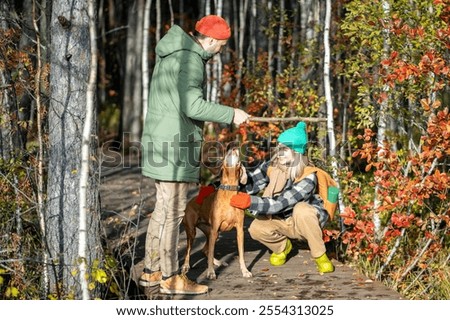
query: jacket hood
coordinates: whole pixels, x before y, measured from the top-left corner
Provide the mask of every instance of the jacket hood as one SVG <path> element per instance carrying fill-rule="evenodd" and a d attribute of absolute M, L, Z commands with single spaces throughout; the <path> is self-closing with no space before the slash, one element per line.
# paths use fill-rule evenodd
<path fill-rule="evenodd" d="M 161 57 L 165 57 L 179 51 L 185 50 L 189 51 L 194 52 L 200 55 L 203 60 L 207 60 L 211 58 L 213 54 L 207 52 L 189 35 L 180 27 L 177 25 L 173 25 L 169 30 L 165 36 L 161 38 L 155 49 L 156 54 Z"/>

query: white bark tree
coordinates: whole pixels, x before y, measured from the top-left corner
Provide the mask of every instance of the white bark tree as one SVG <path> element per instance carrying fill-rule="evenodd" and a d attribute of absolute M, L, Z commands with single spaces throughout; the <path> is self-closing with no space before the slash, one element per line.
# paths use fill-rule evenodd
<path fill-rule="evenodd" d="M 384 99 L 379 105 L 379 109 L 377 113 L 378 117 L 377 140 L 378 146 L 379 148 L 378 155 L 381 159 L 384 155 L 384 143 L 386 136 L 387 119 L 388 105 L 388 99 Z M 383 230 L 381 230 L 381 220 L 378 209 L 381 204 L 378 194 L 379 187 L 378 183 L 375 187 L 374 210 L 373 220 L 374 224 L 374 232 L 377 238 L 381 239 Z M 387 26 L 383 31 L 383 40 L 384 44 L 383 47 L 383 56 L 385 59 L 389 56 L 390 48 L 390 32 Z M 390 5 L 388 1 L 383 1 L 382 6 L 384 15 L 385 25 L 388 26 L 390 18 Z M 389 95 L 390 87 L 386 84 L 383 88 L 383 92 Z"/>
<path fill-rule="evenodd" d="M 324 45 L 324 85 L 327 110 L 327 131 L 329 148 L 329 155 L 334 158 L 336 155 L 336 140 L 334 130 L 333 104 L 331 88 L 330 79 L 330 51 L 329 34 L 331 19 L 331 0 L 326 0 L 326 9 L 324 25 L 324 37 L 323 41 Z"/>
<path fill-rule="evenodd" d="M 97 39 L 95 12 L 95 8 L 96 0 L 88 0 L 88 11 L 90 50 L 90 66 L 89 77 L 86 96 L 86 114 L 82 134 L 81 157 L 81 163 L 79 189 L 80 196 L 79 207 L 79 243 L 78 247 L 79 263 L 79 280 L 81 284 L 81 293 L 84 300 L 90 299 L 90 295 L 88 286 L 87 271 L 88 267 L 87 260 L 87 242 L 88 234 L 87 225 L 89 210 L 88 198 L 89 184 L 89 170 L 91 159 L 91 142 L 93 118 L 95 107 L 97 83 L 97 62 L 98 58 L 96 37 Z"/>
<path fill-rule="evenodd" d="M 331 54 L 329 36 L 331 21 L 331 7 L 332 5 L 331 0 L 326 0 L 326 9 L 324 27 L 324 38 L 323 42 L 324 46 L 324 86 L 327 109 L 327 125 L 328 147 L 328 152 L 332 159 L 331 163 L 333 172 L 331 174 L 336 181 L 340 190 L 340 184 L 338 174 L 338 164 L 336 158 L 336 140 L 334 128 L 334 113 L 333 100 L 330 79 L 331 76 L 330 71 L 330 58 Z M 340 210 L 344 210 L 344 203 L 341 193 L 339 196 L 339 204 Z"/>

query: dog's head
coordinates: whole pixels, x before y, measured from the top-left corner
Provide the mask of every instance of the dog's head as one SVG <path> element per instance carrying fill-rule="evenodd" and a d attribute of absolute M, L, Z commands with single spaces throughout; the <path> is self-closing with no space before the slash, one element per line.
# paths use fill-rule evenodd
<path fill-rule="evenodd" d="M 222 165 L 222 170 L 221 183 L 229 185 L 238 185 L 239 183 L 246 184 L 247 182 L 247 176 L 245 168 L 241 163 L 240 158 L 240 152 L 238 147 L 231 147 L 227 152 L 224 157 Z"/>

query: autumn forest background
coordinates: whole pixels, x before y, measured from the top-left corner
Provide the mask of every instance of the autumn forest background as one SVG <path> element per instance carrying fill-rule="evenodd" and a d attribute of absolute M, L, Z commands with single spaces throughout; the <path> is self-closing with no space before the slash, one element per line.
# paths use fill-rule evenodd
<path fill-rule="evenodd" d="M 121 262 L 122 257 L 107 246 L 102 231 L 102 209 L 99 191 L 102 164 L 109 161 L 111 151 L 126 157 L 138 156 L 142 122 L 147 106 L 148 85 L 155 60 L 154 46 L 172 24 L 177 24 L 187 31 L 192 31 L 196 21 L 206 14 L 220 14 L 231 24 L 233 34 L 225 50 L 208 64 L 207 98 L 248 112 L 267 121 L 254 121 L 240 127 L 206 124 L 205 139 L 210 145 L 238 142 L 243 146 L 246 165 L 250 168 L 269 155 L 279 133 L 304 118 L 307 123 L 310 141 L 308 155 L 313 162 L 332 173 L 340 185 L 339 214 L 324 231 L 324 237 L 339 259 L 353 265 L 370 278 L 380 280 L 409 299 L 450 299 L 450 220 L 448 191 L 450 183 L 449 165 L 450 155 L 450 0 L 211 0 L 0 0 L 0 299 L 128 299 L 130 295 L 125 285 L 129 272 Z M 205 168 L 203 180 L 210 178 Z"/>

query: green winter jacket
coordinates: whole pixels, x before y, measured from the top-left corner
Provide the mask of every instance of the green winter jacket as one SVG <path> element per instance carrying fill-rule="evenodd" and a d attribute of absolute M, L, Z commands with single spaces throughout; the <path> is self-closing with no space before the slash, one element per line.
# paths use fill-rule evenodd
<path fill-rule="evenodd" d="M 204 121 L 231 123 L 234 115 L 234 108 L 206 101 L 204 97 L 204 92 L 206 81 L 205 64 L 213 55 L 204 50 L 195 40 L 178 26 L 174 25 L 156 46 L 156 62 L 153 73 L 150 88 L 148 109 L 144 125 L 142 140 L 142 175 L 159 180 L 168 181 L 198 182 L 200 174 L 200 160 Z"/>

